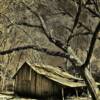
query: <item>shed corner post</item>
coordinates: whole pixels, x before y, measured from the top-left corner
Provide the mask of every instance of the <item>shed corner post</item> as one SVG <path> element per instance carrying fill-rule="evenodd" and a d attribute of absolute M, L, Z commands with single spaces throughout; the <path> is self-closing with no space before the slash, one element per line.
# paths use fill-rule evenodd
<path fill-rule="evenodd" d="M 64 88 L 63 87 L 61 88 L 62 100 L 66 100 L 64 98 Z"/>

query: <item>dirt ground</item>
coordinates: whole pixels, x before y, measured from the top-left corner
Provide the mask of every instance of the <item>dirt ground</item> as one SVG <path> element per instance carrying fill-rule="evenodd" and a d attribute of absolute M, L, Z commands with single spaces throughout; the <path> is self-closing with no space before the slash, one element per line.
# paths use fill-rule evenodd
<path fill-rule="evenodd" d="M 13 92 L 5 92 L 3 93 L 4 92 L 0 93 L 0 100 L 39 100 L 37 99 L 33 99 L 27 98 L 23 98 L 16 96 L 15 96 Z M 87 97 L 77 97 L 73 96 L 65 99 L 63 100 L 91 100 L 91 98 Z M 5 94 L 6 94 L 6 95 L 5 96 Z M 51 100 L 51 99 L 50 98 L 50 100 Z"/>
<path fill-rule="evenodd" d="M 30 99 L 26 98 L 28 99 L 23 98 L 15 97 L 3 95 L 0 94 L 0 100 L 38 100 L 36 99 Z"/>
<path fill-rule="evenodd" d="M 26 98 L 28 99 L 23 98 L 15 97 L 3 95 L 0 94 L 0 100 L 38 100 L 36 99 L 30 99 Z M 83 97 L 85 98 L 76 97 L 78 98 L 72 97 L 73 98 L 68 98 L 64 100 L 92 100 L 88 98 Z"/>

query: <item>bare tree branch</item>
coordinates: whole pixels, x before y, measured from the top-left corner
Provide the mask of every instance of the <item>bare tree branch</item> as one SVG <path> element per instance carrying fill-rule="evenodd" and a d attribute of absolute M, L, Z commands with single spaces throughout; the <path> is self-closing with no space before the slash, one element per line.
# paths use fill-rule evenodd
<path fill-rule="evenodd" d="M 81 33 L 73 34 L 68 37 L 67 43 L 68 45 L 70 41 L 74 38 L 78 36 L 83 36 L 87 35 L 85 36 L 90 35 L 92 34 L 89 32 L 84 32 L 86 33 Z"/>
<path fill-rule="evenodd" d="M 100 30 L 100 21 L 96 28 L 91 41 L 88 54 L 87 55 L 87 56 L 85 63 L 82 65 L 81 70 L 82 74 L 83 72 L 83 77 L 85 80 L 90 90 L 93 100 L 99 100 L 98 94 L 99 96 L 99 91 L 96 85 L 94 80 L 91 75 L 91 73 L 89 76 L 89 71 L 87 70 L 88 64 L 89 66 L 90 61 L 94 48 L 96 40 L 97 37 Z"/>
<path fill-rule="evenodd" d="M 90 62 L 90 61 L 94 48 L 97 37 L 100 30 L 100 21 L 96 28 L 95 33 L 94 31 L 93 36 L 90 44 L 89 51 L 87 55 L 87 57 L 85 63 L 83 65 L 84 68 L 87 67 Z"/>
<path fill-rule="evenodd" d="M 87 32 L 83 32 L 85 33 L 81 33 L 73 34 L 68 37 L 67 43 L 68 45 L 70 41 L 74 38 L 80 36 L 84 36 L 93 35 L 93 33 Z M 99 35 L 96 39 L 100 40 L 100 39 Z"/>
<path fill-rule="evenodd" d="M 87 26 L 79 20 L 79 21 L 76 23 L 80 25 L 80 27 L 82 27 L 87 30 L 87 31 L 92 32 L 88 27 L 89 26 Z M 62 12 L 68 15 L 70 15 L 68 16 L 74 19 L 74 16 L 69 12 L 65 11 Z M 72 33 L 72 30 L 67 27 L 65 28 L 68 29 L 70 32 L 70 29 Z"/>
<path fill-rule="evenodd" d="M 98 6 L 96 1 L 94 0 L 92 0 L 94 5 L 95 5 L 95 7 L 98 12 L 98 13 L 95 11 L 94 11 L 85 5 L 84 4 L 84 8 L 88 10 L 90 13 L 94 15 L 94 17 L 96 17 L 100 18 L 100 15 Z M 75 1 L 74 2 L 75 2 L 79 5 L 80 4 Z M 89 2 L 90 2 L 90 1 L 89 0 Z"/>
<path fill-rule="evenodd" d="M 93 4 L 91 0 L 87 0 L 85 4 L 85 6 L 88 5 L 92 5 Z"/>
<path fill-rule="evenodd" d="M 29 23 L 23 22 L 18 22 L 15 24 L 19 25 L 23 25 L 24 26 L 37 28 L 42 28 L 42 26 L 38 25 L 34 25 Z"/>
<path fill-rule="evenodd" d="M 51 33 L 48 29 L 44 20 L 40 14 L 34 11 L 24 3 L 22 2 L 29 11 L 34 14 L 38 17 L 41 23 L 42 27 L 44 31 L 45 36 L 47 37 L 49 41 L 53 43 L 58 47 L 64 51 L 66 51 L 66 50 L 63 43 L 59 40 L 57 40 L 52 37 L 51 38 Z"/>
<path fill-rule="evenodd" d="M 79 0 L 78 10 L 75 18 L 74 24 L 72 29 L 72 33 L 73 32 L 78 23 L 79 19 L 81 14 L 82 4 L 81 0 Z"/>
<path fill-rule="evenodd" d="M 97 11 L 98 12 L 99 12 L 99 8 L 98 5 L 97 0 L 92 0 Z"/>
<path fill-rule="evenodd" d="M 48 29 L 44 20 L 40 14 L 38 14 L 38 16 L 41 22 L 44 32 L 45 36 L 47 37 L 50 42 L 54 44 L 61 49 L 66 52 L 65 45 L 59 40 L 52 37 L 51 34 L 52 34 Z"/>
<path fill-rule="evenodd" d="M 92 13 L 94 16 L 100 18 L 100 14 L 92 10 L 93 10 L 86 6 L 86 5 L 83 5 L 85 9 L 87 9 L 90 13 Z M 95 1 L 95 4 L 97 9 L 97 5 Z M 77 1 L 74 1 L 75 2 L 79 5 L 79 3 L 77 3 Z M 72 0 L 73 1 L 73 0 Z M 94 0 L 93 1 L 94 1 Z M 93 3 L 94 3 L 94 2 Z"/>
<path fill-rule="evenodd" d="M 13 48 L 6 50 L 0 51 L 0 55 L 4 55 L 9 54 L 15 51 L 25 50 L 30 49 L 36 50 L 47 54 L 53 56 L 57 56 L 66 58 L 68 55 L 62 52 L 58 51 L 51 51 L 46 48 L 41 48 L 37 46 L 33 45 L 27 45 L 25 46 L 21 46 L 14 48 Z"/>
<path fill-rule="evenodd" d="M 64 51 L 66 51 L 65 47 L 64 49 L 64 44 L 59 40 L 57 40 L 52 37 L 51 38 L 51 33 L 48 29 L 44 20 L 40 14 L 34 11 L 24 3 L 22 2 L 29 11 L 34 14 L 38 17 L 41 23 L 42 27 L 44 31 L 45 36 L 47 37 L 49 41 L 53 43 L 58 47 Z"/>
<path fill-rule="evenodd" d="M 85 7 L 88 11 L 94 15 L 94 17 L 96 17 L 100 18 L 100 14 L 94 11 L 88 7 Z"/>

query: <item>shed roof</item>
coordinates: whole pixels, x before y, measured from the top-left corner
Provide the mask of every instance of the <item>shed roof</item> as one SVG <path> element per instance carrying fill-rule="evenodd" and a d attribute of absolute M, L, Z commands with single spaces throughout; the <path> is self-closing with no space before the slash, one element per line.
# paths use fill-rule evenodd
<path fill-rule="evenodd" d="M 14 74 L 13 78 L 15 78 L 19 71 L 19 69 L 20 71 L 23 66 L 24 68 L 25 63 L 26 64 L 31 68 L 38 74 L 42 75 L 53 81 L 58 83 L 64 86 L 71 87 L 77 87 L 86 86 L 84 82 L 83 80 L 82 82 L 82 79 L 74 77 L 74 76 L 66 72 L 61 71 L 59 68 L 53 66 L 41 64 L 38 64 L 34 63 L 36 64 L 31 64 L 27 62 L 26 61 L 23 65 L 22 63 L 22 66 L 21 65 L 15 74 Z"/>

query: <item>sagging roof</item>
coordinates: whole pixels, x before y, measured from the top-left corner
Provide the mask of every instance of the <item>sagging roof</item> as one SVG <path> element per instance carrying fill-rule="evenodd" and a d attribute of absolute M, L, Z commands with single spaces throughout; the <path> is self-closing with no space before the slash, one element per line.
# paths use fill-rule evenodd
<path fill-rule="evenodd" d="M 27 62 L 26 62 L 23 64 L 21 64 L 23 65 L 19 67 L 18 71 L 14 74 L 13 78 L 15 78 L 19 71 L 19 69 L 20 71 L 22 67 L 24 67 L 24 64 L 28 64 L 27 65 L 33 69 L 36 73 L 44 76 L 45 77 L 46 77 L 51 80 L 60 84 L 61 85 L 69 87 L 79 87 L 86 86 L 84 82 L 83 80 L 82 82 L 82 79 L 74 77 L 74 76 L 66 72 L 61 71 L 59 68 L 53 66 L 41 64 L 31 64 Z"/>

